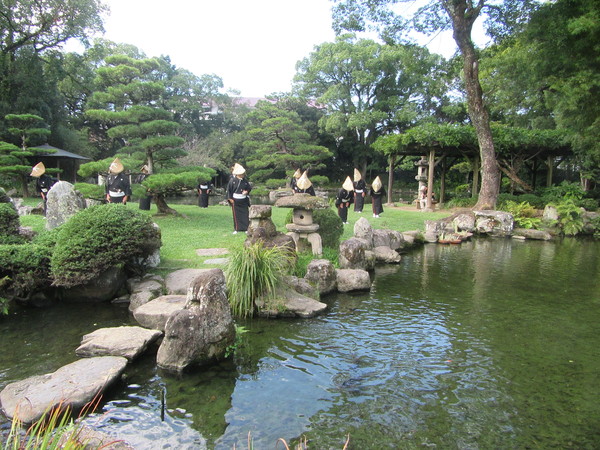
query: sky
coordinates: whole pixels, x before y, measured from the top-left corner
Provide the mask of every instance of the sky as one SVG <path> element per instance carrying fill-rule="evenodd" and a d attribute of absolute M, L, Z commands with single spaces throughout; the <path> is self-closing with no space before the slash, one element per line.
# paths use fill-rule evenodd
<path fill-rule="evenodd" d="M 311 54 L 317 44 L 334 41 L 335 36 L 331 27 L 331 10 L 333 3 L 328 0 L 102 0 L 112 10 L 105 18 L 105 33 L 102 37 L 120 43 L 134 44 L 149 57 L 164 55 L 170 56 L 172 63 L 197 75 L 213 74 L 222 78 L 226 93 L 236 89 L 243 97 L 263 97 L 274 92 L 290 92 L 297 62 Z M 449 56 L 454 52 L 453 40 L 450 36 L 451 49 L 447 48 L 448 38 L 441 37 L 430 44 L 430 50 Z"/>

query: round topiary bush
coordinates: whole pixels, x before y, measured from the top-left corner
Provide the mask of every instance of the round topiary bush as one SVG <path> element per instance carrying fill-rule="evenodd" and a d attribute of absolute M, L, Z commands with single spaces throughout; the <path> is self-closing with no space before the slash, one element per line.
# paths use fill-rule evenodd
<path fill-rule="evenodd" d="M 119 204 L 104 204 L 82 210 L 60 227 L 51 261 L 51 271 L 55 286 L 70 287 L 87 283 L 112 267 L 119 265 L 132 267 L 137 259 L 148 257 L 161 246 L 160 232 L 153 224 L 150 218 L 136 211 Z"/>

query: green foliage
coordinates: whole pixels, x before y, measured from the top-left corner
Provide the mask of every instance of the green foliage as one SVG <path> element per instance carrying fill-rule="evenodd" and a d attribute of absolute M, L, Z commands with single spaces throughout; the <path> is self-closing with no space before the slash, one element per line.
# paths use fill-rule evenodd
<path fill-rule="evenodd" d="M 552 186 L 543 190 L 542 193 L 542 198 L 545 204 L 552 203 L 556 204 L 561 202 L 565 199 L 576 201 L 580 200 L 585 197 L 585 193 L 579 184 L 566 181 L 564 181 L 559 185 Z"/>
<path fill-rule="evenodd" d="M 445 204 L 447 208 L 472 208 L 477 202 L 477 197 L 455 197 Z"/>
<path fill-rule="evenodd" d="M 247 165 L 253 169 L 253 179 L 260 180 L 285 176 L 285 171 L 291 167 L 310 167 L 314 169 L 325 168 L 324 161 L 332 156 L 331 151 L 325 147 L 313 143 L 313 139 L 298 113 L 285 107 L 285 103 L 280 104 L 267 101 L 259 101 L 254 110 L 247 115 L 248 124 L 245 131 L 247 136 L 243 145 L 249 150 L 250 155 L 247 159 Z"/>
<path fill-rule="evenodd" d="M 506 206 L 506 202 L 510 201 L 518 203 L 525 202 L 530 204 L 534 208 L 539 209 L 543 209 L 545 205 L 543 199 L 539 196 L 535 194 L 526 194 L 516 195 L 505 193 L 501 193 L 498 197 L 497 209 L 507 211 Z"/>
<path fill-rule="evenodd" d="M 535 216 L 537 212 L 533 206 L 527 202 L 518 203 L 512 200 L 508 200 L 504 202 L 502 210 L 509 212 L 513 216 L 514 222 L 518 224 L 519 227 L 528 229 L 533 228 L 537 228 L 541 223 L 541 219 Z"/>
<path fill-rule="evenodd" d="M 155 249 L 160 247 L 160 234 L 154 227 L 151 220 L 146 216 L 121 205 L 107 204 L 96 206 L 80 211 L 61 227 L 56 243 L 56 247 L 51 262 L 51 271 L 55 285 L 67 287 L 83 284 L 95 278 L 113 266 L 124 264 L 135 268 L 135 258 L 150 256 Z"/>
<path fill-rule="evenodd" d="M 74 185 L 74 189 L 80 192 L 83 196 L 85 198 L 101 201 L 106 198 L 105 191 L 105 186 L 96 184 L 88 183 L 77 183 Z"/>
<path fill-rule="evenodd" d="M 0 289 L 0 297 L 11 298 L 27 299 L 30 294 L 36 291 L 50 286 L 51 282 L 50 277 L 50 266 L 51 248 L 36 244 L 25 244 L 21 245 L 0 245 L 0 278 L 5 280 Z"/>
<path fill-rule="evenodd" d="M 573 199 L 567 199 L 555 205 L 559 216 L 558 225 L 562 234 L 569 236 L 573 236 L 581 232 L 584 227 L 584 223 L 581 208 L 576 205 Z"/>
<path fill-rule="evenodd" d="M 246 318 L 253 316 L 255 309 L 255 302 L 259 297 L 270 298 L 274 293 L 276 288 L 281 282 L 283 276 L 287 274 L 292 267 L 294 256 L 286 249 L 277 247 L 265 248 L 263 244 L 259 242 L 247 247 L 240 247 L 233 251 L 230 257 L 225 270 L 228 290 L 228 297 L 234 316 Z"/>
<path fill-rule="evenodd" d="M 584 198 L 577 202 L 578 206 L 582 207 L 588 211 L 592 211 L 592 212 L 597 210 L 599 206 L 599 204 L 598 200 L 591 198 Z"/>
<path fill-rule="evenodd" d="M 313 222 L 319 225 L 319 234 L 321 235 L 323 247 L 334 249 L 338 249 L 340 240 L 344 230 L 342 221 L 333 209 L 327 208 L 329 209 L 317 209 L 313 211 Z"/>
<path fill-rule="evenodd" d="M 18 214 L 14 206 L 10 203 L 0 203 L 0 238 L 6 235 L 11 236 L 15 236 L 19 234 L 19 229 L 20 223 Z"/>
<path fill-rule="evenodd" d="M 269 179 L 264 182 L 264 186 L 270 189 L 277 189 L 286 186 L 286 179 Z"/>
<path fill-rule="evenodd" d="M 336 212 L 331 207 L 326 209 L 317 209 L 313 210 L 313 223 L 318 224 L 320 229 L 318 231 L 321 236 L 322 242 L 322 246 L 333 249 L 337 249 L 339 246 L 340 239 L 344 231 L 343 222 Z M 286 217 L 286 223 L 293 223 L 293 209 L 290 209 Z"/>
<path fill-rule="evenodd" d="M 330 181 L 328 177 L 327 176 L 319 175 L 311 175 L 309 177 L 315 188 L 316 189 L 318 189 L 318 187 L 322 187 L 327 185 Z"/>

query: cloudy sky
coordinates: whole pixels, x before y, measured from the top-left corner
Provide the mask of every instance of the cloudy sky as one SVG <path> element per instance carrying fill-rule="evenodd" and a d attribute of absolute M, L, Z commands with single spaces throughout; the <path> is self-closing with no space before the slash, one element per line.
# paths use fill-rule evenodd
<path fill-rule="evenodd" d="M 331 26 L 331 0 L 102 0 L 111 8 L 111 13 L 105 19 L 105 38 L 117 42 L 133 44 L 150 56 L 168 55 L 176 66 L 190 71 L 197 75 L 214 74 L 222 78 L 227 90 L 238 89 L 243 97 L 261 97 L 274 92 L 289 92 L 297 61 L 309 56 L 315 45 L 335 40 Z M 446 37 L 430 43 L 430 50 L 450 56 L 454 48 L 452 38 Z"/>

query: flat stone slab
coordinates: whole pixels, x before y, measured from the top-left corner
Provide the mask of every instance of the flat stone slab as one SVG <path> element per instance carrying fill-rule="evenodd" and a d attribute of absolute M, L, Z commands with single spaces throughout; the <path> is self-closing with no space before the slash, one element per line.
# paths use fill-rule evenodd
<path fill-rule="evenodd" d="M 191 282 L 199 275 L 206 270 L 212 270 L 210 269 L 180 269 L 168 274 L 165 279 L 167 294 L 174 295 L 186 295 Z"/>
<path fill-rule="evenodd" d="M 63 407 L 70 406 L 76 411 L 82 408 L 98 394 L 103 392 L 121 376 L 127 364 L 127 359 L 119 356 L 103 356 L 98 357 L 82 359 L 62 367 L 53 373 L 31 377 L 20 381 L 8 384 L 0 393 L 0 404 L 5 415 L 10 419 L 16 416 L 21 421 L 28 424 L 37 421 L 47 411 L 59 405 Z"/>
<path fill-rule="evenodd" d="M 187 295 L 166 295 L 157 298 L 137 308 L 133 313 L 135 320 L 143 327 L 164 332 L 166 323 L 169 317 L 175 312 L 185 308 Z"/>
<path fill-rule="evenodd" d="M 224 255 L 229 253 L 229 250 L 226 248 L 211 248 L 207 249 L 197 249 L 195 253 L 199 256 L 215 256 Z"/>
<path fill-rule="evenodd" d="M 144 352 L 150 344 L 156 341 L 163 333 L 159 330 L 152 330 L 135 326 L 123 326 L 121 327 L 102 328 L 83 336 L 81 344 L 75 351 L 76 355 L 82 357 L 109 356 L 119 356 L 124 357 L 129 361 L 131 361 Z"/>
<path fill-rule="evenodd" d="M 220 265 L 224 265 L 228 263 L 229 259 L 230 258 L 215 258 L 213 259 L 208 259 L 204 261 L 204 264 Z"/>

